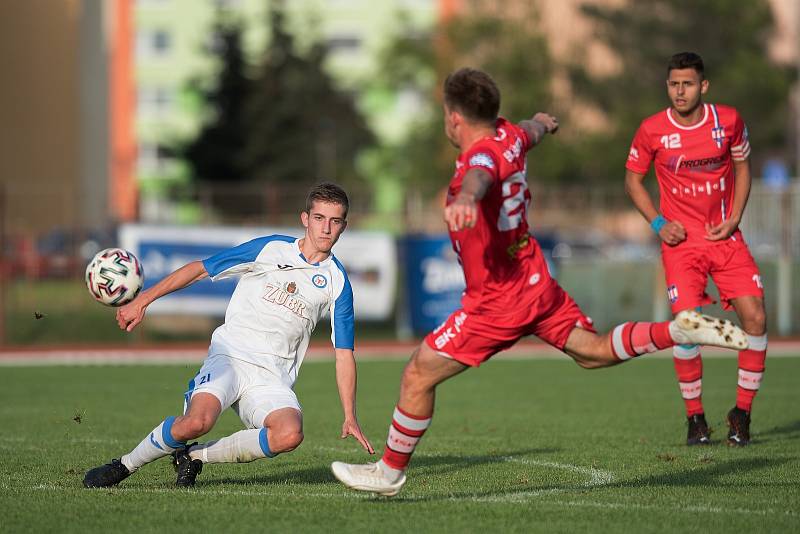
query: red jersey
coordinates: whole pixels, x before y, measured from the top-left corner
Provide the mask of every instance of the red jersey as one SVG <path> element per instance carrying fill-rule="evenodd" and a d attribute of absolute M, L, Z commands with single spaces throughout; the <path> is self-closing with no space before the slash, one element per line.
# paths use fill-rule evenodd
<path fill-rule="evenodd" d="M 637 131 L 630 149 L 626 169 L 646 175 L 653 160 L 659 187 L 661 212 L 666 219 L 680 221 L 686 229 L 687 237 L 678 247 L 709 246 L 715 244 L 705 239 L 707 224 L 716 225 L 729 217 L 734 195 L 734 176 L 733 161 L 746 161 L 750 152 L 747 129 L 735 108 L 722 105 L 704 104 L 703 118 L 692 126 L 683 126 L 674 119 L 671 108 L 646 118 Z M 742 241 L 739 229 L 730 238 Z"/>
<path fill-rule="evenodd" d="M 508 312 L 518 308 L 521 299 L 535 298 L 543 289 L 550 277 L 538 245 L 530 234 L 527 221 L 527 210 L 531 197 L 527 184 L 526 169 L 526 154 L 530 147 L 530 141 L 525 130 L 500 117 L 496 124 L 496 136 L 483 138 L 462 152 L 456 162 L 456 169 L 448 189 L 447 204 L 452 203 L 461 189 L 464 176 L 471 168 L 480 168 L 491 175 L 493 182 L 479 203 L 478 218 L 474 227 L 450 233 L 451 242 L 463 269 L 466 281 L 466 288 L 462 301 L 462 308 L 469 313 L 486 312 Z"/>

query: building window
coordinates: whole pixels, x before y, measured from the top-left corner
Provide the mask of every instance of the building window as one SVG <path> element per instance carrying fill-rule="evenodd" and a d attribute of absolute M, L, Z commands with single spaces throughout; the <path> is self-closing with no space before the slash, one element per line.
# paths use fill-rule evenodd
<path fill-rule="evenodd" d="M 140 174 L 162 174 L 167 170 L 169 165 L 172 161 L 172 152 L 166 147 L 155 143 L 141 142 L 138 147 L 137 169 Z"/>
<path fill-rule="evenodd" d="M 174 90 L 164 87 L 139 87 L 137 93 L 137 114 L 141 116 L 150 117 L 162 117 L 171 113 L 174 105 Z"/>
<path fill-rule="evenodd" d="M 144 29 L 137 32 L 136 39 L 136 51 L 137 57 L 146 58 L 153 58 L 166 57 L 171 53 L 172 43 L 172 39 L 170 33 L 165 30 L 160 30 Z"/>
<path fill-rule="evenodd" d="M 352 35 L 340 35 L 338 36 L 333 36 L 327 39 L 326 43 L 329 51 L 333 53 L 345 52 L 348 53 L 357 52 L 361 46 L 361 40 L 359 37 Z"/>

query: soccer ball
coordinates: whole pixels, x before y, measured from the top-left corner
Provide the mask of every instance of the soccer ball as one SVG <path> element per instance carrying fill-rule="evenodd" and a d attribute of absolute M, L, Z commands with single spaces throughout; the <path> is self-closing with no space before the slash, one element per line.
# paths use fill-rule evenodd
<path fill-rule="evenodd" d="M 108 248 L 97 253 L 86 268 L 85 279 L 87 287 L 92 296 L 98 301 L 109 306 L 121 306 L 133 300 L 140 292 L 143 284 L 144 276 L 142 267 L 139 261 L 131 252 L 117 248 Z"/>

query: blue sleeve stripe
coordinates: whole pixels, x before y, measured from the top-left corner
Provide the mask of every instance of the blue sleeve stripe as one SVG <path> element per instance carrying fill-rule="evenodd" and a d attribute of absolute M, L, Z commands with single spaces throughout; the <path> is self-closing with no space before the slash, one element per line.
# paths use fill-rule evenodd
<path fill-rule="evenodd" d="M 270 236 L 260 237 L 239 245 L 235 247 L 224 250 L 202 261 L 206 271 L 212 278 L 225 271 L 237 265 L 253 262 L 266 245 L 272 241 L 293 242 L 296 238 L 280 235 L 272 235 Z"/>
<path fill-rule="evenodd" d="M 333 313 L 331 318 L 334 338 L 334 347 L 344 349 L 354 349 L 354 318 L 353 297 L 352 288 L 345 270 L 341 263 L 333 256 L 333 261 L 340 270 L 344 279 L 344 285 L 341 292 L 335 301 Z"/>

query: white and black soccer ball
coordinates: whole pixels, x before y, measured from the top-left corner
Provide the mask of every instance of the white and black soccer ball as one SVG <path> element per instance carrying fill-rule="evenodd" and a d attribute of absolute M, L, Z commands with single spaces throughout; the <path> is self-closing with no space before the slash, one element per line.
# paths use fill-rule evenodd
<path fill-rule="evenodd" d="M 140 293 L 144 279 L 144 273 L 140 262 L 131 252 L 118 248 L 108 248 L 97 253 L 86 268 L 85 281 L 91 295 L 98 301 L 109 306 L 121 306 L 133 300 Z"/>

